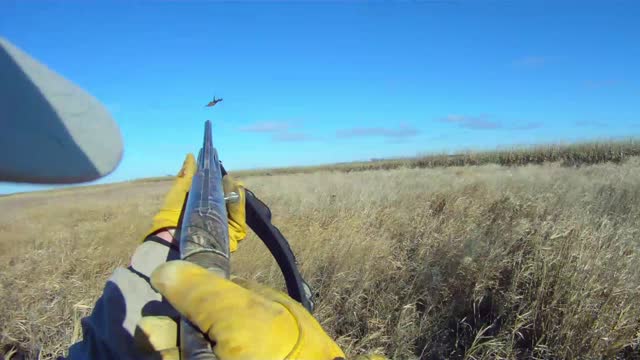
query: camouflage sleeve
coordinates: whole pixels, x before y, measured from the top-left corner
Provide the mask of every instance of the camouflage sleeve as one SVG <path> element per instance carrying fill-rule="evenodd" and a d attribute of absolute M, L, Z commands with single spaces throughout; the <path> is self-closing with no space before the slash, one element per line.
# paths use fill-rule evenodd
<path fill-rule="evenodd" d="M 150 285 L 149 278 L 154 269 L 166 261 L 179 259 L 179 250 L 165 241 L 155 236 L 151 236 L 135 250 L 128 268 L 117 268 L 107 282 L 102 295 L 97 301 L 91 315 L 82 319 L 83 339 L 69 348 L 69 359 L 139 359 L 143 358 L 142 354 L 138 353 L 134 341 L 136 334 L 136 325 L 142 316 L 158 315 L 169 316 L 177 319 L 179 315 Z"/>

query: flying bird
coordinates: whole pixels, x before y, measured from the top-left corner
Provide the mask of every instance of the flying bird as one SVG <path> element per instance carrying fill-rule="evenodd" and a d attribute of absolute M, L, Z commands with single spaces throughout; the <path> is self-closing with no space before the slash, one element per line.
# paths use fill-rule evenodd
<path fill-rule="evenodd" d="M 223 100 L 222 98 L 218 99 L 217 100 L 215 96 L 214 96 L 213 100 L 209 102 L 206 106 L 207 107 L 211 107 L 215 106 L 218 102 L 224 101 Z"/>

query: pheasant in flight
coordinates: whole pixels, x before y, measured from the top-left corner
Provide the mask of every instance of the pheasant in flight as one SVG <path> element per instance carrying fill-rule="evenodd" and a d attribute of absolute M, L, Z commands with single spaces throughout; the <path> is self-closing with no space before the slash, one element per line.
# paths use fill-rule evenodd
<path fill-rule="evenodd" d="M 223 100 L 222 98 L 218 99 L 217 100 L 215 96 L 214 96 L 213 100 L 209 102 L 206 106 L 207 107 L 211 107 L 215 106 L 218 102 L 224 101 Z"/>

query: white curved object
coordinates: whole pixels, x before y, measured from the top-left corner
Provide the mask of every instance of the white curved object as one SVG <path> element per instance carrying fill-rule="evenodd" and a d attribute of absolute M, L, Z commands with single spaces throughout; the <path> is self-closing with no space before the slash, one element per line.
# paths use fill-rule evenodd
<path fill-rule="evenodd" d="M 0 181 L 61 184 L 89 181 L 105 176 L 115 169 L 123 156 L 123 142 L 119 129 L 106 109 L 99 101 L 76 85 L 70 82 L 13 45 L 7 40 L 0 37 Z"/>

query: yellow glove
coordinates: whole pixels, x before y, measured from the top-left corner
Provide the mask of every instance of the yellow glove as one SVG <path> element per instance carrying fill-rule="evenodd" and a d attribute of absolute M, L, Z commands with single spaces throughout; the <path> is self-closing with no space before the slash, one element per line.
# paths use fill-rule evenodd
<path fill-rule="evenodd" d="M 172 187 L 166 196 L 161 210 L 154 216 L 152 225 L 145 238 L 150 235 L 164 229 L 177 227 L 179 219 L 187 193 L 190 189 L 193 177 L 196 171 L 196 165 L 194 155 L 188 154 L 179 173 Z M 228 203 L 227 206 L 229 230 L 229 236 L 230 252 L 237 250 L 237 243 L 246 237 L 247 229 L 245 209 L 246 197 L 243 184 L 226 175 L 223 179 L 223 185 L 224 193 L 236 192 L 239 196 L 239 201 L 235 203 Z"/>
<path fill-rule="evenodd" d="M 320 325 L 302 306 L 284 294 L 256 283 L 238 279 L 231 281 L 222 278 L 196 265 L 182 261 L 170 261 L 158 267 L 151 276 L 152 285 L 184 316 L 204 332 L 214 344 L 214 354 L 221 360 L 250 360 L 259 359 L 282 360 L 323 360 L 344 359 L 344 354 L 335 342 L 329 338 Z M 138 325 L 151 347 L 161 355 L 164 360 L 179 360 L 179 351 L 177 347 L 177 324 L 168 318 L 155 317 L 142 319 Z"/>
<path fill-rule="evenodd" d="M 178 222 L 183 205 L 192 182 L 193 177 L 196 171 L 196 163 L 193 154 L 187 154 L 181 169 L 176 178 L 172 187 L 166 196 L 162 207 L 158 213 L 154 216 L 151 228 L 147 233 L 146 237 L 162 229 L 177 227 Z"/>
<path fill-rule="evenodd" d="M 239 201 L 235 202 L 228 202 L 227 205 L 230 251 L 233 252 L 237 249 L 238 242 L 244 239 L 247 233 L 246 212 L 246 195 L 243 183 L 235 180 L 229 175 L 225 175 L 223 179 L 223 185 L 224 193 L 227 194 L 234 192 L 239 195 Z"/>

